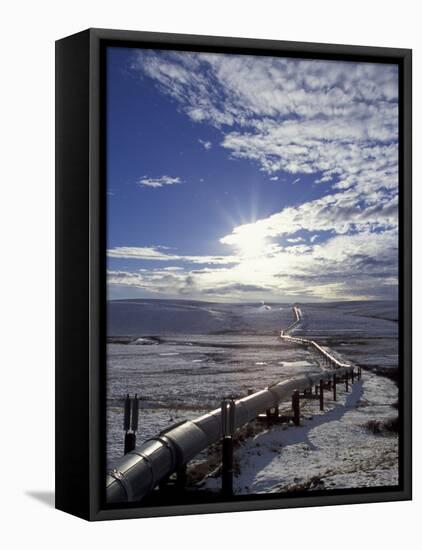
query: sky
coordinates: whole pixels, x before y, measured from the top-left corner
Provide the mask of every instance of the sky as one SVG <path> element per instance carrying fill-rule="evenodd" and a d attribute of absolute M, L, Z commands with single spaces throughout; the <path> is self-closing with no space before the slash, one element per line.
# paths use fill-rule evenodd
<path fill-rule="evenodd" d="M 107 51 L 107 256 L 108 298 L 173 298 L 231 302 L 269 302 L 398 299 L 398 69 L 396 65 L 173 51 L 110 47 Z"/>

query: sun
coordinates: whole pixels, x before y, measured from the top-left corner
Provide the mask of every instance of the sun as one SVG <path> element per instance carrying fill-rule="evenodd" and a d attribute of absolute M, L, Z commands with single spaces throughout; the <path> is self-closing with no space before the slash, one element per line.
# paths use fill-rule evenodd
<path fill-rule="evenodd" d="M 242 227 L 243 230 L 236 235 L 235 245 L 238 250 L 241 257 L 249 259 L 261 257 L 265 254 L 266 245 L 268 244 L 264 235 L 252 225 L 251 227 Z"/>

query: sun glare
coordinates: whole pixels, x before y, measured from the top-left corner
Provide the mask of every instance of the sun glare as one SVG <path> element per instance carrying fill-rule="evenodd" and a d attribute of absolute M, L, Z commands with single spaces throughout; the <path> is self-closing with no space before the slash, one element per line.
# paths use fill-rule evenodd
<path fill-rule="evenodd" d="M 244 230 L 236 235 L 236 241 L 235 245 L 238 249 L 241 256 L 248 259 L 252 258 L 256 258 L 264 255 L 267 243 L 264 235 L 255 229 L 257 227 L 252 227 L 247 230 Z"/>

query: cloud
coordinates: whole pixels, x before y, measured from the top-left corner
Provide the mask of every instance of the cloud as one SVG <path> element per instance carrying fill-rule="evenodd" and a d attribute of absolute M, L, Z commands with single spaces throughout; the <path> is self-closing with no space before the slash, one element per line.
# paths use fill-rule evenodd
<path fill-rule="evenodd" d="M 132 259 L 145 260 L 170 261 L 179 259 L 179 256 L 165 252 L 166 247 L 115 247 L 107 250 L 107 256 L 114 258 Z"/>
<path fill-rule="evenodd" d="M 216 127 L 237 125 L 256 126 L 259 119 L 292 118 L 296 116 L 311 118 L 340 116 L 355 119 L 367 113 L 367 107 L 379 103 L 388 106 L 398 100 L 397 69 L 395 65 L 281 58 L 180 52 L 159 52 L 151 50 L 139 50 L 132 63 L 132 69 L 154 79 L 162 92 L 173 97 L 192 120 L 201 122 L 206 121 Z M 383 124 L 388 127 L 388 120 Z"/>
<path fill-rule="evenodd" d="M 179 287 L 186 277 L 184 274 L 175 273 L 162 270 L 145 270 L 134 272 L 128 271 L 108 270 L 107 275 L 107 279 L 108 285 L 113 285 L 145 290 L 149 293 L 167 293 L 173 289 Z"/>
<path fill-rule="evenodd" d="M 209 295 L 224 295 L 228 294 L 233 295 L 237 293 L 250 293 L 261 294 L 270 291 L 270 289 L 268 289 L 263 286 L 258 285 L 237 283 L 222 285 L 218 287 L 214 288 L 203 289 L 203 293 Z"/>
<path fill-rule="evenodd" d="M 141 50 L 133 57 L 132 69 L 139 77 L 152 79 L 160 92 L 172 99 L 178 110 L 196 124 L 214 128 L 220 136 L 220 144 L 230 158 L 250 161 L 278 185 L 297 183 L 306 175 L 318 184 L 319 198 L 306 201 L 298 195 L 298 203 L 281 209 L 252 223 L 235 226 L 230 234 L 220 236 L 220 243 L 229 247 L 227 256 L 190 256 L 174 253 L 162 247 L 117 247 L 108 251 L 111 257 L 146 261 L 177 262 L 185 264 L 176 271 L 150 269 L 134 274 L 112 275 L 118 280 L 157 292 L 221 298 L 258 297 L 263 292 L 275 298 L 300 297 L 319 299 L 369 298 L 394 296 L 397 290 L 398 204 L 398 70 L 397 65 L 297 59 L 266 56 L 227 55 L 202 53 Z M 166 182 L 145 176 L 139 183 L 155 187 L 181 182 L 179 177 Z M 191 269 L 189 264 L 203 264 L 202 269 Z M 198 140 L 208 150 L 212 142 Z"/>
<path fill-rule="evenodd" d="M 379 299 L 396 298 L 398 270 L 398 237 L 397 228 L 380 233 L 362 232 L 349 235 L 337 235 L 320 244 L 310 245 L 299 244 L 285 247 L 280 246 L 269 253 L 253 259 L 239 258 L 237 263 L 229 264 L 209 265 L 200 269 L 190 269 L 189 264 L 176 268 L 150 268 L 134 271 L 109 271 L 109 284 L 142 289 L 148 293 L 172 297 L 182 295 L 194 298 L 230 299 L 237 300 L 245 296 L 249 299 L 259 300 L 262 294 L 275 300 L 293 299 L 325 300 L 354 299 Z"/>
<path fill-rule="evenodd" d="M 316 174 L 315 181 L 322 184 L 333 182 L 333 187 L 339 189 L 353 188 L 363 194 L 381 190 L 397 190 L 398 174 L 398 66 L 390 64 L 364 63 L 215 54 L 143 50 L 137 53 L 132 64 L 133 71 L 153 79 L 161 92 L 173 98 L 180 109 L 196 123 L 214 126 L 221 132 L 221 144 L 231 157 L 255 162 L 261 170 L 275 178 L 274 173 L 281 172 L 293 174 Z"/>
<path fill-rule="evenodd" d="M 326 300 L 353 299 L 374 299 L 395 298 L 397 291 L 398 265 L 398 232 L 396 227 L 382 232 L 363 231 L 358 233 L 335 235 L 321 243 L 311 245 L 295 244 L 284 247 L 280 245 L 268 248 L 257 258 L 238 257 L 236 262 L 204 265 L 209 258 L 203 257 L 197 263 L 205 267 L 192 269 L 187 261 L 184 266 L 150 267 L 135 271 L 111 270 L 109 274 L 109 284 L 141 289 L 148 293 L 172 297 L 182 295 L 194 298 L 230 299 L 237 300 L 243 298 L 259 300 L 262 294 L 275 300 L 294 299 Z"/>
<path fill-rule="evenodd" d="M 139 179 L 138 184 L 139 186 L 144 187 L 158 188 L 169 185 L 180 184 L 182 179 L 179 177 L 172 177 L 165 175 L 157 178 L 152 178 L 147 176 L 143 176 L 143 177 Z"/>
<path fill-rule="evenodd" d="M 111 258 L 168 262 L 180 261 L 201 264 L 222 265 L 234 263 L 238 262 L 238 258 L 232 255 L 220 256 L 202 256 L 180 255 L 168 252 L 169 248 L 162 246 L 156 247 L 114 247 L 107 250 L 107 256 Z M 173 271 L 178 268 L 172 267 Z"/>
<path fill-rule="evenodd" d="M 201 139 L 198 139 L 199 143 L 203 145 L 203 146 L 206 150 L 210 150 L 212 147 L 212 143 L 210 141 L 206 141 Z"/>
<path fill-rule="evenodd" d="M 290 243 L 294 243 L 303 242 L 304 240 L 304 238 L 302 237 L 297 237 L 295 238 L 287 238 L 286 241 Z"/>
<path fill-rule="evenodd" d="M 147 75 L 155 81 L 163 93 L 174 98 L 185 113 L 195 122 L 208 123 L 224 131 L 223 145 L 232 150 L 234 155 L 246 155 L 259 162 L 266 171 L 273 171 L 278 163 L 291 168 L 292 173 L 296 173 L 295 164 L 299 154 L 307 157 L 296 166 L 323 165 L 330 158 L 318 162 L 318 154 L 313 148 L 327 141 L 346 146 L 352 142 L 369 143 L 375 141 L 386 143 L 397 140 L 398 118 L 398 68 L 394 65 L 314 60 L 312 61 L 272 57 L 169 52 L 165 53 L 144 50 L 137 54 L 132 65 L 133 70 Z M 261 148 L 258 143 L 263 140 Z"/>
<path fill-rule="evenodd" d="M 396 193 L 375 193 L 365 196 L 358 193 L 352 189 L 335 193 L 304 203 L 296 207 L 287 207 L 280 212 L 259 220 L 251 224 L 246 224 L 235 227 L 232 233 L 221 238 L 221 243 L 234 246 L 243 242 L 247 235 L 259 234 L 264 238 L 274 238 L 295 233 L 300 230 L 314 231 L 327 231 L 337 234 L 344 234 L 350 231 L 378 231 L 397 227 L 398 221 L 397 212 L 398 202 Z"/>

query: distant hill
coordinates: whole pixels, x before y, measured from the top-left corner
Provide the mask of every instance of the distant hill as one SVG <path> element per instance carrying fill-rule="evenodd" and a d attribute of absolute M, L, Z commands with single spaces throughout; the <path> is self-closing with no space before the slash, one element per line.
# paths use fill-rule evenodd
<path fill-rule="evenodd" d="M 276 331 L 281 324 L 283 316 L 287 319 L 291 318 L 290 306 L 286 304 L 265 304 L 261 303 L 247 304 L 226 304 L 187 300 L 158 300 L 134 299 L 132 300 L 117 300 L 108 302 L 108 317 L 107 330 L 109 336 L 133 336 L 175 333 L 190 334 L 204 334 L 224 332 L 269 332 Z"/>
<path fill-rule="evenodd" d="M 188 300 L 130 299 L 109 301 L 107 305 L 107 336 L 148 336 L 164 334 L 214 334 L 232 332 L 239 333 L 243 332 L 256 334 L 265 333 L 275 333 L 292 321 L 291 304 L 283 303 L 240 303 L 233 304 Z M 340 313 L 397 321 L 398 317 L 397 302 L 389 301 L 355 301 L 345 302 L 317 303 L 308 304 L 312 309 L 316 307 L 327 308 L 334 308 Z"/>

